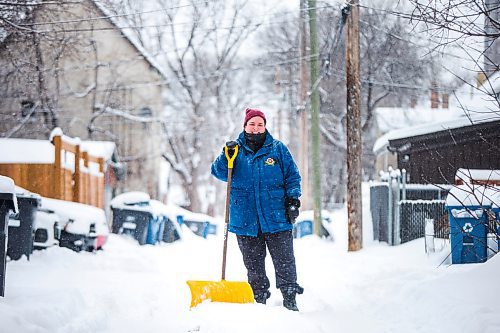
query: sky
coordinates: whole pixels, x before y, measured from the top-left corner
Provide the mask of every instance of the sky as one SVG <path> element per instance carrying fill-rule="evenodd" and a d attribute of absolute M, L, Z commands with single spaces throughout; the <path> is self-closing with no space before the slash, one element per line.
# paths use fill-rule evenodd
<path fill-rule="evenodd" d="M 0 300 L 1 332 L 75 332 L 167 332 L 240 333 L 381 332 L 412 332 L 496 333 L 500 331 L 500 320 L 498 316 L 500 257 L 496 255 L 484 264 L 450 265 L 448 255 L 450 251 L 449 242 L 436 240 L 436 253 L 426 255 L 423 238 L 395 247 L 373 241 L 368 206 L 366 183 L 364 189 L 363 231 L 364 245 L 361 251 L 347 252 L 347 220 L 345 208 L 331 212 L 332 223 L 327 227 L 334 235 L 334 241 L 308 236 L 294 241 L 299 281 L 306 291 L 296 299 L 300 312 L 289 311 L 282 307 L 280 292 L 274 288 L 274 275 L 269 256 L 266 263 L 273 293 L 267 304 L 237 304 L 205 302 L 190 310 L 190 293 L 186 280 L 219 280 L 222 243 L 221 234 L 204 239 L 183 228 L 183 239 L 174 243 L 139 246 L 133 239 L 111 234 L 103 250 L 96 253 L 76 253 L 64 248 L 54 247 L 33 253 L 29 261 L 25 258 L 7 263 L 6 297 Z M 246 281 L 246 274 L 234 235 L 230 234 L 226 276 L 228 280 Z"/>

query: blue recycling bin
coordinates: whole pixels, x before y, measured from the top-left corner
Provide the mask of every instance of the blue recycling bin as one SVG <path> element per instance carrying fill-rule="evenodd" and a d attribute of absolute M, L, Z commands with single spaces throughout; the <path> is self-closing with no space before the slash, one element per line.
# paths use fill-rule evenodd
<path fill-rule="evenodd" d="M 151 218 L 148 224 L 148 229 L 146 237 L 146 244 L 149 244 L 154 245 L 159 242 L 162 237 L 163 229 L 164 222 L 162 218 L 158 216 L 151 216 Z"/>
<path fill-rule="evenodd" d="M 313 234 L 313 221 L 309 220 L 302 220 L 304 221 L 299 221 L 294 224 L 292 233 L 293 233 L 294 238 L 299 238 L 304 237 L 304 236 Z"/>
<path fill-rule="evenodd" d="M 494 213 L 496 222 L 495 223 L 495 229 L 497 244 L 497 253 L 500 253 L 500 191 L 499 194 L 496 199 L 499 200 L 492 204 L 492 212 Z"/>
<path fill-rule="evenodd" d="M 486 209 L 491 209 L 491 206 L 477 205 L 475 206 L 447 206 L 449 214 L 450 232 L 452 259 L 452 264 L 481 263 L 487 261 L 487 229 L 488 221 Z"/>
<path fill-rule="evenodd" d="M 167 216 L 162 216 L 163 222 L 161 228 L 161 241 L 168 243 L 170 243 L 175 242 L 175 241 L 180 239 L 181 237 L 178 230 L 175 225 L 176 222 L 172 222 Z"/>

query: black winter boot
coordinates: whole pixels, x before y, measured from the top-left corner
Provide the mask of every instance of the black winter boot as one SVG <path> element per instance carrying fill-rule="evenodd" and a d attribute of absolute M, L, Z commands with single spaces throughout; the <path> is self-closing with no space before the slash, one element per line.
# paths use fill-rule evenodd
<path fill-rule="evenodd" d="M 289 294 L 283 297 L 283 306 L 289 310 L 295 311 L 299 311 L 296 301 L 296 295 L 294 292 L 293 294 Z"/>
<path fill-rule="evenodd" d="M 270 297 L 271 293 L 268 291 L 261 291 L 263 292 L 258 292 L 254 294 L 255 303 L 256 302 L 262 304 L 266 304 L 267 299 Z"/>
<path fill-rule="evenodd" d="M 302 294 L 304 289 L 298 286 L 290 286 L 288 287 L 283 287 L 279 289 L 281 290 L 283 297 L 283 306 L 288 309 L 294 311 L 299 311 L 296 301 L 296 295 L 297 293 Z"/>

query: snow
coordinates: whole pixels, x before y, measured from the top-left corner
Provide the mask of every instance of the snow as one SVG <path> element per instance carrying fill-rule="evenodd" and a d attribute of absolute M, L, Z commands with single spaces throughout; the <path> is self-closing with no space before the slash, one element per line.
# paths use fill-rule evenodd
<path fill-rule="evenodd" d="M 8 262 L 6 277 L 6 296 L 0 303 L 0 321 L 4 332 L 195 332 L 206 333 L 295 332 L 406 332 L 471 332 L 492 333 L 500 331 L 500 321 L 498 317 L 500 257 L 496 256 L 484 264 L 448 265 L 449 244 L 440 252 L 425 254 L 424 238 L 395 247 L 372 241 L 366 193 L 368 186 L 364 185 L 364 249 L 356 252 L 347 252 L 347 217 L 346 208 L 330 212 L 336 242 L 309 236 L 295 240 L 295 250 L 300 284 L 305 288 L 305 294 L 298 296 L 299 313 L 282 308 L 280 293 L 274 287 L 267 305 L 255 304 L 204 303 L 190 310 L 190 293 L 185 280 L 219 280 L 223 235 L 210 236 L 206 239 L 190 234 L 185 227 L 182 240 L 169 244 L 139 246 L 133 239 L 112 234 L 102 250 L 95 253 L 76 253 L 64 248 L 54 247 L 34 253 L 31 258 Z M 230 234 L 228 247 L 227 279 L 246 281 L 246 274 L 234 235 Z M 275 282 L 269 255 L 266 264 L 272 286 Z"/>
<path fill-rule="evenodd" d="M 446 206 L 450 207 L 471 206 L 481 206 L 490 207 L 492 204 L 492 188 L 482 185 L 464 184 L 466 185 L 458 185 L 452 188 L 449 193 L 446 199 Z"/>
<path fill-rule="evenodd" d="M 378 128 L 382 133 L 386 133 L 392 130 L 417 125 L 425 124 L 429 123 L 446 121 L 451 119 L 455 119 L 464 113 L 463 111 L 455 108 L 447 109 L 440 108 L 436 109 L 428 107 L 403 108 L 385 107 L 379 107 L 375 109 L 375 114 Z"/>
<path fill-rule="evenodd" d="M 462 116 L 452 120 L 441 122 L 430 123 L 407 127 L 391 131 L 379 138 L 375 143 L 373 148 L 373 152 L 377 152 L 387 145 L 390 140 L 394 140 L 418 136 L 436 132 L 470 126 L 474 124 L 484 123 L 496 121 L 500 121 L 500 115 L 497 113 L 485 111 L 484 112 L 480 112 L 470 115 L 462 114 Z"/>
<path fill-rule="evenodd" d="M 492 90 L 496 92 L 499 88 L 500 74 L 492 76 L 491 81 L 476 89 L 474 84 L 465 83 L 460 87 L 450 96 L 449 103 L 449 108 L 445 109 L 441 108 L 434 109 L 423 106 L 418 106 L 414 108 L 393 108 L 389 107 L 379 108 L 375 109 L 376 121 L 379 129 L 383 135 L 374 143 L 373 152 L 376 153 L 388 145 L 389 141 L 399 139 L 417 136 L 445 130 L 458 128 L 468 126 L 479 123 L 496 121 L 500 121 L 499 107 L 498 102 L 494 97 Z"/>
<path fill-rule="evenodd" d="M 15 193 L 15 186 L 14 182 L 11 178 L 3 176 L 0 175 L 0 193 L 4 193 L 13 194 Z"/>
<path fill-rule="evenodd" d="M 127 208 L 123 206 L 128 206 L 136 204 L 146 203 L 150 201 L 150 195 L 144 192 L 135 191 L 131 191 L 133 192 L 129 192 L 123 193 L 113 198 L 111 202 L 111 206 L 119 208 Z"/>
<path fill-rule="evenodd" d="M 54 156 L 55 158 L 54 147 L 49 140 L 18 139 L 0 138 L 0 150 L 3 154 L 0 154 L 0 163 L 30 163 L 47 164 L 54 163 Z"/>
<path fill-rule="evenodd" d="M 500 170 L 473 169 L 469 169 L 459 168 L 456 173 L 455 180 L 462 180 L 466 182 L 470 182 L 472 180 L 496 181 L 500 180 Z"/>
<path fill-rule="evenodd" d="M 54 163 L 55 157 L 55 149 L 50 140 L 21 139 L 9 138 L 0 138 L 0 162 L 4 164 L 11 163 L 19 164 L 24 163 L 49 164 Z M 63 140 L 68 143 L 81 145 L 82 151 L 86 151 L 91 155 L 97 157 L 102 157 L 106 160 L 110 160 L 115 148 L 114 142 L 100 141 L 82 141 L 78 138 L 71 138 L 63 135 Z M 67 162 L 64 167 L 70 170 L 74 170 L 74 153 L 67 152 L 65 155 Z"/>
<path fill-rule="evenodd" d="M 13 180 L 11 178 L 0 175 L 0 194 L 6 194 L 10 199 L 12 203 L 12 207 L 15 213 L 16 212 L 17 214 L 18 208 L 17 203 L 17 199 L 15 195 L 15 184 Z"/>
<path fill-rule="evenodd" d="M 111 159 L 114 152 L 116 148 L 116 143 L 109 141 L 81 141 L 81 147 L 83 151 L 90 152 L 92 156 L 99 157 L 103 158 L 106 161 Z"/>
<path fill-rule="evenodd" d="M 62 137 L 63 136 L 63 132 L 61 128 L 59 127 L 55 127 L 51 132 L 49 136 L 49 141 L 52 142 L 54 138 L 54 137 L 58 136 Z"/>
<path fill-rule="evenodd" d="M 106 220 L 106 215 L 102 209 L 84 204 L 42 197 L 41 208 L 51 210 L 57 213 L 60 218 L 61 226 L 66 231 L 74 234 L 87 235 L 89 232 L 91 224 L 95 224 L 95 231 L 97 235 L 108 235 L 109 231 Z"/>

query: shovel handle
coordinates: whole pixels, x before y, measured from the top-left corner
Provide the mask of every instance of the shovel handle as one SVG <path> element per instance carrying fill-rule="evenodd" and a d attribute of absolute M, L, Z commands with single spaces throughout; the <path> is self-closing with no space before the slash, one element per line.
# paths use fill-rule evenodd
<path fill-rule="evenodd" d="M 238 144 L 233 148 L 234 152 L 232 156 L 229 156 L 229 147 L 225 146 L 225 155 L 228 161 L 228 169 L 227 188 L 226 197 L 225 212 L 224 235 L 223 256 L 222 261 L 222 265 L 221 280 L 225 280 L 226 262 L 228 235 L 229 213 L 230 196 L 232 180 L 232 174 L 234 161 L 238 153 Z"/>
<path fill-rule="evenodd" d="M 235 159 L 238 153 L 238 146 L 237 144 L 234 148 L 230 148 L 227 146 L 225 146 L 224 151 L 225 151 L 225 155 L 228 161 L 228 168 L 231 169 L 233 168 L 234 162 Z M 229 154 L 229 150 L 231 149 L 235 150 L 234 151 L 233 155 L 230 158 Z"/>

